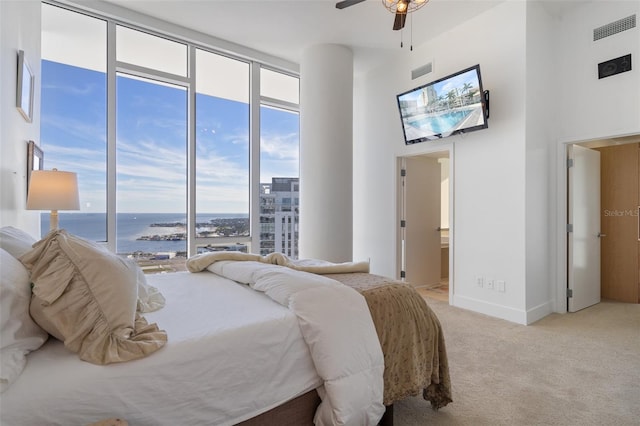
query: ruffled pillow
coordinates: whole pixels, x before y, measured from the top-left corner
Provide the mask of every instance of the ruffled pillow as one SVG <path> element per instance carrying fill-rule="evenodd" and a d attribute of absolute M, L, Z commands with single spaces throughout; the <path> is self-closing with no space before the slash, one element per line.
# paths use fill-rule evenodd
<path fill-rule="evenodd" d="M 132 263 L 108 251 L 99 245 L 68 233 L 64 230 L 51 232 L 42 240 L 36 243 L 33 249 L 19 259 L 31 272 L 31 280 L 34 284 L 30 312 L 35 321 L 44 329 L 63 342 L 68 349 L 77 353 L 82 360 L 97 364 L 106 364 L 142 358 L 161 348 L 167 341 L 166 332 L 159 330 L 156 324 L 149 325 L 137 311 L 138 299 L 138 272 Z"/>

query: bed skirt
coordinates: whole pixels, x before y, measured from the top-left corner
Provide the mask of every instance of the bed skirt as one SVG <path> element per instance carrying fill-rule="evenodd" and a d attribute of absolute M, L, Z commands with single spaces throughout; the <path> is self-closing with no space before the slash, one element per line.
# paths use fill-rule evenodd
<path fill-rule="evenodd" d="M 268 411 L 255 417 L 238 424 L 238 426 L 314 426 L 313 420 L 317 408 L 321 401 L 316 390 L 312 390 Z M 393 426 L 393 405 L 386 407 L 386 412 L 380 422 L 380 426 Z"/>
<path fill-rule="evenodd" d="M 306 393 L 270 410 L 255 417 L 240 423 L 237 425 L 244 426 L 314 426 L 313 419 L 317 408 L 320 403 L 320 397 L 315 389 Z"/>

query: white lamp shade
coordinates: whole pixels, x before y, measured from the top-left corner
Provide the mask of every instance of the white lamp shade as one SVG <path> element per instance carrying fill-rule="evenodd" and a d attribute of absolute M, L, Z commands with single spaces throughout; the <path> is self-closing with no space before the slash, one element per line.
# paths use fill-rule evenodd
<path fill-rule="evenodd" d="M 39 170 L 33 170 L 30 177 L 27 205 L 27 210 L 79 210 L 79 199 L 76 173 L 53 170 L 49 171 Z"/>

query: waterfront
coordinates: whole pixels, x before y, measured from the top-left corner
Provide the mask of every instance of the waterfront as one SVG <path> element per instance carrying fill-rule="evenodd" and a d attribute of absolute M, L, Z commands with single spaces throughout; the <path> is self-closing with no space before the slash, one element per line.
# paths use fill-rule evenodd
<path fill-rule="evenodd" d="M 187 249 L 186 243 L 185 214 L 175 213 L 118 213 L 116 217 L 117 252 L 122 254 L 143 253 L 186 253 Z M 249 235 L 248 214 L 198 214 L 196 220 L 197 224 L 196 233 L 201 236 L 211 236 L 222 235 L 226 236 L 241 235 Z M 70 233 L 94 241 L 106 241 L 106 213 L 61 213 L 59 215 L 59 228 L 66 230 Z M 41 228 L 43 236 L 49 231 L 49 213 L 41 213 Z"/>

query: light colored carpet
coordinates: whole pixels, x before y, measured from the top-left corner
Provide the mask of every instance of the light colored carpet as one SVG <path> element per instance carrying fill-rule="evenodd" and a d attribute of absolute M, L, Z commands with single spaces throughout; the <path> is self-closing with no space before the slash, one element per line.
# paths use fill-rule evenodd
<path fill-rule="evenodd" d="M 418 397 L 406 399 L 395 404 L 395 426 L 442 425 L 640 425 L 640 305 L 604 302 L 576 313 L 566 314 L 553 314 L 532 325 L 524 326 L 449 306 L 446 302 L 426 299 L 442 323 L 448 352 L 453 395 L 453 402 L 439 411 L 432 411 L 429 403 Z"/>

